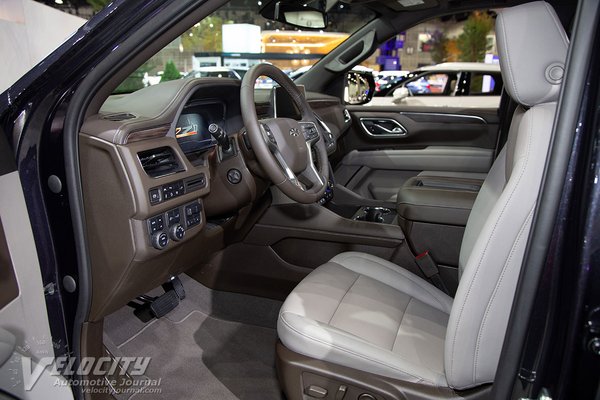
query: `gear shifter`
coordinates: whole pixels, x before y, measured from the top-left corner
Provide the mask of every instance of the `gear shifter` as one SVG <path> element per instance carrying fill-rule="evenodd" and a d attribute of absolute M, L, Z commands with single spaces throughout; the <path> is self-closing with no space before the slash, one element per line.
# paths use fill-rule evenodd
<path fill-rule="evenodd" d="M 211 123 L 208 128 L 209 133 L 213 136 L 221 147 L 224 153 L 228 153 L 231 147 L 229 139 L 227 135 L 223 129 L 218 125 L 214 123 Z"/>

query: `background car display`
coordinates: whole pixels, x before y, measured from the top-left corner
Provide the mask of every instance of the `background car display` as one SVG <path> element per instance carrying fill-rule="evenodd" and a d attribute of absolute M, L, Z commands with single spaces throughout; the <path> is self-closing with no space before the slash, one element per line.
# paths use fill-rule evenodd
<path fill-rule="evenodd" d="M 375 106 L 381 105 L 400 104 L 436 107 L 498 107 L 503 86 L 499 65 L 495 64 L 475 63 L 462 63 L 444 63 L 421 68 L 386 85 L 375 91 L 375 96 L 369 104 Z"/>

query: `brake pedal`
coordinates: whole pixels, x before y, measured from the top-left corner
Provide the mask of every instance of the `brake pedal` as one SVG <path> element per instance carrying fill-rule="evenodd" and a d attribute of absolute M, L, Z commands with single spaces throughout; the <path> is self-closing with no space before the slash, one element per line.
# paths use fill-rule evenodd
<path fill-rule="evenodd" d="M 179 305 L 179 298 L 175 290 L 170 290 L 158 297 L 150 304 L 150 310 L 153 315 L 157 318 L 161 318 L 170 312 L 174 309 Z"/>
<path fill-rule="evenodd" d="M 175 276 L 170 279 L 167 283 L 163 284 L 163 289 L 167 292 L 170 290 L 174 290 L 180 300 L 181 300 L 185 299 L 186 295 L 186 293 L 183 285 L 179 277 Z"/>

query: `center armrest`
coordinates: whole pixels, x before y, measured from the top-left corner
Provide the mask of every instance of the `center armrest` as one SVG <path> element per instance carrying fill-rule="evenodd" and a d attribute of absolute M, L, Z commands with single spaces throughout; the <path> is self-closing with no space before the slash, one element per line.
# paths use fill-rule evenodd
<path fill-rule="evenodd" d="M 407 180 L 399 192 L 397 199 L 397 208 L 399 216 L 406 220 L 440 224 L 465 226 L 474 202 L 480 188 L 483 183 L 482 179 L 452 177 L 446 176 L 430 176 L 420 175 Z"/>

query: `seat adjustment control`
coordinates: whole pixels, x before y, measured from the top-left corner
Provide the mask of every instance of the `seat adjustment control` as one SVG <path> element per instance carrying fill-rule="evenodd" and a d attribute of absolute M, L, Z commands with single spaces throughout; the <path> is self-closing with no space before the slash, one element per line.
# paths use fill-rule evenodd
<path fill-rule="evenodd" d="M 155 232 L 151 237 L 151 242 L 153 247 L 159 250 L 163 249 L 168 245 L 169 239 L 168 235 L 164 232 L 160 231 L 162 232 Z"/>
<path fill-rule="evenodd" d="M 305 394 L 309 396 L 310 397 L 317 398 L 321 399 L 326 397 L 328 392 L 327 389 L 314 385 L 309 385 L 305 390 Z"/>
<path fill-rule="evenodd" d="M 335 400 L 344 400 L 347 390 L 347 386 L 345 385 L 340 385 L 337 391 L 335 396 Z"/>

